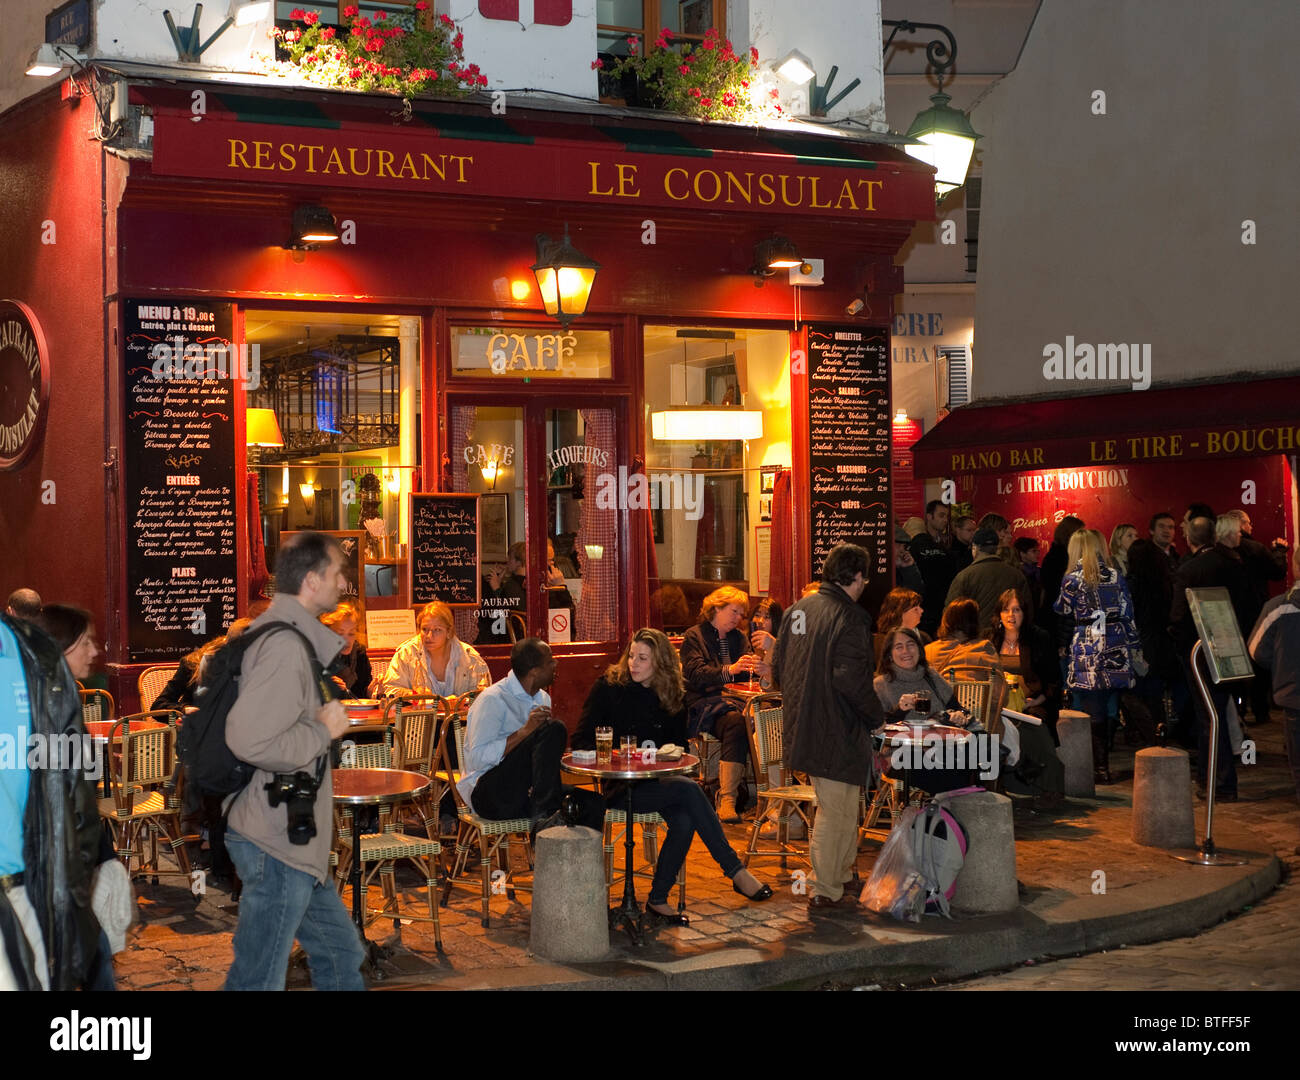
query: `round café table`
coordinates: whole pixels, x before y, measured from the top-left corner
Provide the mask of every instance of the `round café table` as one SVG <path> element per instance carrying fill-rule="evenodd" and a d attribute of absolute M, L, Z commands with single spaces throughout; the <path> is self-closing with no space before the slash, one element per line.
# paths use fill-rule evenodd
<path fill-rule="evenodd" d="M 358 806 L 392 806 L 413 799 L 429 787 L 430 779 L 420 773 L 393 769 L 367 768 L 343 768 L 333 770 L 333 801 L 348 809 L 352 838 L 352 866 L 349 879 L 352 889 L 352 914 L 373 974 L 382 978 L 375 961 L 385 955 L 384 949 L 366 937 L 362 880 L 363 876 L 359 834 L 356 819 Z"/>
<path fill-rule="evenodd" d="M 928 739 L 933 746 L 936 738 L 945 743 L 962 744 L 970 741 L 975 733 L 965 728 L 931 722 L 905 721 L 884 726 L 881 732 L 882 749 L 890 747 L 924 750 Z M 904 807 L 910 798 L 910 778 L 912 770 L 908 768 L 903 770 Z"/>
<path fill-rule="evenodd" d="M 644 912 L 636 900 L 633 873 L 633 857 L 634 853 L 632 793 L 635 783 L 690 773 L 698 767 L 699 760 L 696 756 L 684 753 L 679 760 L 648 763 L 643 762 L 640 750 L 636 750 L 629 762 L 620 752 L 615 751 L 609 764 L 604 765 L 573 762 L 572 752 L 564 754 L 561 760 L 561 768 L 574 773 L 592 776 L 604 780 L 622 780 L 627 782 L 627 795 L 625 841 L 625 877 L 622 904 L 610 910 L 610 923 L 612 928 L 622 924 L 636 945 L 642 945 L 644 938 Z"/>

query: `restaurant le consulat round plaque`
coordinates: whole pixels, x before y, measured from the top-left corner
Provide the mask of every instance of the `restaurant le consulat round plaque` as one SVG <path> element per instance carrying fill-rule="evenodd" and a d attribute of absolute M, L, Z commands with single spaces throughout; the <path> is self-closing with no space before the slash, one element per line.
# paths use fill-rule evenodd
<path fill-rule="evenodd" d="M 0 300 L 0 392 L 0 471 L 18 470 L 40 444 L 47 414 L 50 383 L 50 363 L 45 339 L 38 320 L 29 307 L 20 301 Z"/>

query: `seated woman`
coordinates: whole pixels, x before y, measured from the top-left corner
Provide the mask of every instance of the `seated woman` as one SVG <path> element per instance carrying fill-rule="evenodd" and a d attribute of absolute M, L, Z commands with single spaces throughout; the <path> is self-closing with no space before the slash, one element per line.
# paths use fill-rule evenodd
<path fill-rule="evenodd" d="M 923 614 L 921 594 L 909 588 L 899 587 L 890 591 L 884 599 L 875 623 L 873 644 L 877 662 L 884 651 L 886 635 L 898 627 L 917 629 Z M 917 630 L 923 647 L 930 642 L 929 635 Z"/>
<path fill-rule="evenodd" d="M 686 743 L 686 724 L 681 667 L 675 651 L 663 631 L 649 628 L 638 630 L 621 656 L 594 685 L 584 706 L 579 726 L 572 739 L 574 749 L 594 749 L 597 726 L 612 727 L 615 742 L 630 734 L 639 745 L 648 739 L 657 746 Z M 668 903 L 668 895 L 697 832 L 724 874 L 732 879 L 734 891 L 756 902 L 772 897 L 772 890 L 747 871 L 727 841 L 718 819 L 697 781 L 679 775 L 633 786 L 633 813 L 659 813 L 669 829 L 658 858 L 646 909 L 663 921 L 688 926 L 687 916 L 676 913 Z M 627 789 L 620 785 L 606 790 L 607 804 L 614 809 L 627 809 Z"/>
<path fill-rule="evenodd" d="M 332 675 L 335 682 L 344 692 L 344 697 L 355 698 L 367 696 L 372 680 L 372 673 L 357 609 L 352 603 L 344 601 L 332 611 L 320 617 L 321 623 L 333 630 L 344 639 L 344 647 L 335 663 Z"/>
<path fill-rule="evenodd" d="M 1032 623 L 1026 624 L 1017 591 L 1009 588 L 999 596 L 999 619 L 990 630 L 990 642 L 998 652 L 1006 677 L 1009 692 L 1003 706 L 1043 719 L 1044 725 L 1017 723 L 1020 743 L 1020 761 L 1005 778 L 1006 787 L 1013 792 L 1033 795 L 1035 809 L 1053 809 L 1060 805 L 1064 797 L 1064 767 L 1055 751 L 1055 725 L 1060 705 L 1060 675 L 1055 651 L 1048 633 Z"/>
<path fill-rule="evenodd" d="M 887 633 L 877 664 L 873 686 L 880 701 L 887 723 L 933 719 L 952 726 L 965 727 L 971 719 L 956 700 L 951 686 L 929 666 L 921 646 L 919 630 L 899 627 Z M 932 794 L 968 786 L 974 782 L 974 769 L 919 769 L 908 769 L 910 785 Z M 927 699 L 929 705 L 917 709 L 918 699 Z M 886 739 L 885 748 L 887 755 L 892 748 Z"/>
<path fill-rule="evenodd" d="M 491 681 L 487 664 L 473 647 L 464 644 L 456 636 L 452 610 L 442 601 L 434 601 L 424 606 L 417 619 L 417 634 L 400 645 L 394 653 L 386 673 L 375 682 L 379 694 L 399 696 L 415 693 L 432 693 L 447 697 L 457 696 L 487 685 Z"/>
<path fill-rule="evenodd" d="M 735 587 L 725 586 L 710 593 L 703 602 L 700 622 L 686 632 L 680 651 L 685 687 L 689 737 L 709 732 L 721 742 L 718 815 L 724 823 L 741 821 L 736 802 L 749 754 L 747 730 L 740 706 L 724 698 L 721 691 L 729 681 L 746 677 L 751 673 L 770 678 L 770 664 L 757 660 L 747 638 L 738 628 L 748 608 L 748 595 Z"/>
<path fill-rule="evenodd" d="M 750 617 L 750 642 L 755 658 L 760 662 L 769 662 L 775 645 L 783 610 L 778 602 L 768 596 L 759 602 Z M 770 678 L 764 677 L 761 681 L 763 688 L 770 688 Z"/>
<path fill-rule="evenodd" d="M 958 666 L 986 668 L 997 673 L 996 689 L 1004 686 L 1004 675 L 997 651 L 991 643 L 981 637 L 979 626 L 979 606 L 972 598 L 960 598 L 947 605 L 942 617 L 937 639 L 925 647 L 925 655 L 930 666 L 941 673 Z M 990 714 L 995 716 L 1001 707 L 1000 700 Z"/>

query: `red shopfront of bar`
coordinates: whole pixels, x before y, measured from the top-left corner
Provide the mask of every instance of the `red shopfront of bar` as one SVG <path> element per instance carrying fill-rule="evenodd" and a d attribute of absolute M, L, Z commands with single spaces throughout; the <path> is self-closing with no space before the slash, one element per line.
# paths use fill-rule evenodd
<path fill-rule="evenodd" d="M 1036 536 L 1045 552 L 1055 526 L 1068 513 L 1107 535 L 1120 523 L 1133 524 L 1144 537 L 1152 514 L 1168 511 L 1180 520 L 1191 501 L 1206 502 L 1219 513 L 1241 508 L 1251 516 L 1255 538 L 1267 544 L 1278 538 L 1293 546 L 1300 517 L 1296 494 L 1296 455 L 1300 448 L 1300 428 L 1294 403 L 1300 399 L 1300 379 L 1263 378 L 1252 381 L 1193 385 L 1136 392 L 970 406 L 954 411 L 914 446 L 917 475 L 956 478 L 958 501 L 972 503 L 978 516 L 993 511 L 1010 520 L 1017 535 Z"/>
<path fill-rule="evenodd" d="M 60 215 L 59 249 L 24 248 L 0 275 L 0 294 L 26 300 L 44 325 L 53 365 L 49 423 L 34 467 L 0 475 L 9 538 L 18 552 L 4 583 L 91 608 L 105 643 L 112 688 L 127 709 L 143 664 L 128 629 L 140 605 L 127 586 L 133 536 L 121 449 L 131 443 L 124 351 L 142 310 L 190 308 L 229 319 L 231 344 L 259 343 L 266 383 L 233 392 L 234 458 L 225 472 L 235 506 L 238 612 L 247 608 L 257 525 L 272 548 L 280 532 L 309 526 L 361 532 L 353 505 L 371 499 L 383 554 L 366 556 L 401 579 L 402 504 L 413 490 L 485 494 L 480 550 L 500 558 L 512 539 L 525 542 L 523 622 L 529 633 L 547 634 L 561 572 L 571 593 L 570 644 L 558 644 L 557 705 L 572 712 L 631 629 L 663 616 L 661 589 L 678 586 L 694 617 L 700 592 L 725 580 L 755 589 L 755 526 L 789 519 L 788 535 L 773 550 L 788 563 L 777 577 L 794 594 L 810 574 L 816 544 L 807 357 L 822 357 L 821 379 L 840 371 L 839 337 L 888 349 L 888 313 L 903 281 L 892 261 L 917 220 L 933 218 L 932 173 L 895 149 L 815 134 L 761 132 L 637 116 L 514 108 L 499 118 L 484 104 L 419 102 L 409 116 L 392 100 L 317 92 L 136 83 L 130 99 L 153 115 L 151 151 L 122 156 L 84 145 L 77 103 L 40 94 L 0 118 L 0 134 L 34 180 L 2 213 L 11 233 L 36 237 L 46 216 Z M 531 271 L 539 232 L 558 239 L 567 228 L 573 245 L 600 264 L 588 312 L 564 331 L 543 314 Z M 706 403 L 764 411 L 767 425 L 761 440 L 664 446 L 651 437 L 651 412 Z M 755 288 L 755 245 L 779 233 L 825 267 L 821 286 L 793 288 L 782 270 Z M 703 478 L 701 502 L 640 511 L 627 478 L 663 468 L 663 477 Z M 324 205 L 344 230 L 344 242 L 310 251 L 289 250 L 295 209 Z M 279 407 L 286 448 L 245 452 L 245 407 Z M 595 543 L 590 491 L 607 474 L 623 484 L 614 525 Z M 787 516 L 758 485 L 760 466 L 789 467 Z M 341 453 L 321 432 L 368 427 L 391 434 Z M 58 503 L 41 510 L 39 478 L 54 473 L 63 485 Z M 479 644 L 496 678 L 507 670 L 508 645 Z M 866 289 L 876 321 L 846 318 L 844 306 Z M 411 606 L 402 587 L 368 600 L 371 611 Z M 262 505 L 249 507 L 242 483 L 248 470 L 258 475 Z M 888 457 L 888 374 L 878 422 Z M 477 612 L 459 611 L 461 634 L 481 631 Z M 312 409 L 285 408 L 292 393 L 311 396 Z M 576 357 L 566 371 L 547 359 L 558 349 Z M 485 363 L 493 339 L 512 362 Z M 369 472 L 381 486 L 347 499 Z M 77 553 L 58 550 L 59 537 L 75 537 Z M 397 401 L 415 387 L 419 408 Z"/>

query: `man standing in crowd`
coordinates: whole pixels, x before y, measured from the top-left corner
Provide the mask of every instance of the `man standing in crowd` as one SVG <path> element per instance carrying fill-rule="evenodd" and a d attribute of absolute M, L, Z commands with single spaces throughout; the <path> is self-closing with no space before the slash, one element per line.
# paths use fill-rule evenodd
<path fill-rule="evenodd" d="M 344 553 L 335 538 L 307 530 L 292 536 L 280 549 L 275 566 L 276 594 L 269 608 L 244 632 L 251 635 L 268 624 L 286 623 L 297 630 L 269 630 L 248 646 L 242 661 L 239 696 L 226 718 L 226 741 L 234 756 L 257 767 L 250 783 L 230 802 L 225 845 L 243 884 L 238 923 L 233 942 L 235 958 L 225 985 L 226 990 L 283 990 L 292 945 L 296 937 L 307 956 L 315 989 L 363 990 L 360 968 L 364 957 L 358 933 L 330 879 L 329 864 L 333 827 L 330 743 L 350 729 L 343 705 L 332 698 L 323 672 L 341 651 L 342 639 L 317 619 L 335 608 L 346 585 Z M 316 785 L 311 818 L 290 833 L 289 800 L 272 807 L 268 787 L 293 774 L 304 788 Z"/>
<path fill-rule="evenodd" d="M 44 740 L 50 752 L 84 736 L 76 685 L 58 647 L 48 636 L 23 620 L 0 615 L 0 737 L 18 749 L 12 766 L 0 771 L 0 990 L 38 989 L 73 990 L 83 986 L 112 988 L 111 965 L 102 985 L 91 974 L 96 963 L 112 964 L 107 956 L 99 957 L 102 933 L 91 907 L 93 869 L 101 862 L 101 830 L 93 786 L 80 765 L 47 757 L 48 768 L 27 769 L 28 737 Z"/>
<path fill-rule="evenodd" d="M 895 583 L 897 587 L 910 589 L 921 595 L 924 594 L 925 587 L 924 578 L 911 555 L 908 545 L 910 540 L 906 532 L 900 527 L 895 527 Z"/>
<path fill-rule="evenodd" d="M 1034 609 L 1025 575 L 999 557 L 1000 538 L 995 529 L 982 525 L 973 536 L 974 561 L 954 578 L 944 601 L 945 606 L 962 597 L 973 599 L 979 606 L 979 624 L 981 632 L 987 632 L 999 614 L 999 596 L 1008 589 L 1014 589 L 1018 593 L 1026 622 L 1033 620 Z"/>
<path fill-rule="evenodd" d="M 1271 550 L 1252 537 L 1253 527 L 1250 517 L 1244 510 L 1235 509 L 1228 514 L 1238 522 L 1240 530 L 1240 541 L 1237 549 L 1245 568 L 1248 587 L 1254 606 L 1252 626 L 1269 599 L 1270 583 L 1284 580 L 1286 575 L 1285 545 L 1276 541 Z M 1245 699 L 1249 698 L 1255 723 L 1265 723 L 1269 718 L 1271 694 L 1269 671 L 1256 663 L 1254 680 L 1241 700 L 1243 720 Z"/>
<path fill-rule="evenodd" d="M 950 510 L 941 500 L 931 500 L 925 507 L 925 531 L 914 538 L 908 548 L 920 571 L 926 586 L 923 593 L 923 615 L 919 627 L 932 636 L 936 634 L 950 584 L 957 572 L 957 566 L 946 544 Z"/>
<path fill-rule="evenodd" d="M 869 676 L 874 669 L 870 619 L 857 602 L 865 588 L 869 564 L 867 552 L 857 545 L 840 543 L 827 554 L 818 591 L 800 600 L 783 615 L 772 662 L 772 680 L 783 694 L 785 755 L 790 768 L 809 774 L 819 806 L 810 845 L 812 893 L 807 904 L 813 913 L 857 904 L 856 896 L 845 894 L 845 885 L 852 879 L 857 855 L 859 790 L 869 777 L 872 748 L 871 732 L 883 724 L 883 712 Z"/>
<path fill-rule="evenodd" d="M 560 781 L 560 761 L 568 739 L 564 724 L 551 716 L 548 688 L 554 680 L 557 664 L 548 644 L 532 636 L 515 643 L 511 653 L 511 673 L 480 693 L 470 708 L 464 746 L 463 776 L 458 785 L 459 793 L 478 815 L 493 820 L 529 818 L 535 831 L 549 824 L 563 824 L 557 816 L 563 795 L 571 794 L 581 811 L 580 823 L 602 832 L 604 820 L 604 801 L 597 793 L 566 787 Z"/>
<path fill-rule="evenodd" d="M 1181 558 L 1173 544 L 1176 526 L 1173 516 L 1167 512 L 1159 512 L 1151 518 L 1149 524 L 1150 542 L 1157 547 L 1167 563 L 1171 574 L 1178 569 Z"/>
<path fill-rule="evenodd" d="M 972 563 L 974 556 L 972 549 L 972 541 L 977 527 L 975 519 L 967 515 L 963 515 L 956 518 L 953 523 L 952 533 L 953 539 L 951 551 L 956 569 L 960 572 Z"/>
<path fill-rule="evenodd" d="M 1292 563 L 1298 580 L 1290 591 L 1272 599 L 1266 604 L 1249 637 L 1248 648 L 1252 660 L 1271 672 L 1274 700 L 1283 713 L 1285 748 L 1297 793 L 1300 800 L 1300 545 L 1292 552 Z M 1300 845 L 1295 853 L 1300 854 Z"/>
<path fill-rule="evenodd" d="M 19 588 L 11 593 L 7 602 L 6 614 L 11 617 L 32 621 L 39 614 L 42 607 L 42 600 L 37 592 L 28 588 Z"/>
<path fill-rule="evenodd" d="M 1214 545 L 1216 524 L 1206 516 L 1195 516 L 1186 521 L 1184 530 L 1191 550 L 1175 576 L 1171 609 L 1171 626 L 1180 662 L 1198 720 L 1198 795 L 1203 796 L 1207 781 L 1211 719 L 1196 683 L 1190 659 L 1198 634 L 1186 596 L 1187 588 L 1223 587 L 1227 589 L 1239 621 L 1246 590 L 1245 571 L 1229 545 Z M 1237 778 L 1227 722 L 1229 684 L 1213 684 L 1203 658 L 1199 667 L 1219 717 L 1218 766 L 1216 797 L 1225 801 L 1237 801 Z"/>

